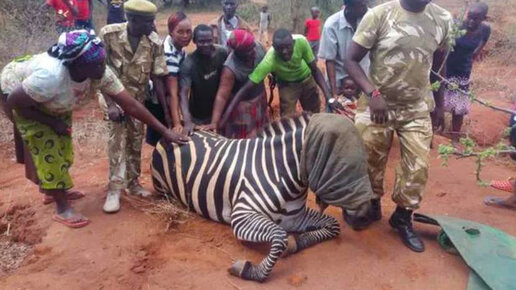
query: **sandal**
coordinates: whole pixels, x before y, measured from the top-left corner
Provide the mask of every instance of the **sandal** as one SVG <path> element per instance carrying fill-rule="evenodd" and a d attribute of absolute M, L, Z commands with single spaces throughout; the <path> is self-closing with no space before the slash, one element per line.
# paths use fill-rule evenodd
<path fill-rule="evenodd" d="M 512 178 L 511 179 L 505 180 L 491 181 L 490 186 L 496 189 L 512 193 L 514 192 L 514 182 Z"/>
<path fill-rule="evenodd" d="M 80 191 L 73 190 L 67 192 L 67 200 L 77 200 L 82 198 L 85 197 L 85 193 L 84 193 Z M 54 199 L 53 197 L 45 194 L 42 200 L 43 204 L 46 205 L 53 203 L 54 203 Z"/>
<path fill-rule="evenodd" d="M 75 222 L 70 221 L 72 220 L 71 218 L 65 219 L 67 218 L 63 218 L 56 214 L 53 215 L 53 220 L 57 222 L 67 226 L 71 228 L 80 228 L 84 227 L 90 223 L 90 221 L 85 217 L 84 216 L 82 220 Z"/>
<path fill-rule="evenodd" d="M 487 206 L 491 206 L 501 208 L 507 209 L 514 210 L 516 211 L 516 205 L 514 206 L 509 205 L 506 203 L 505 202 L 503 198 L 491 196 L 486 196 L 484 200 L 484 202 Z"/>

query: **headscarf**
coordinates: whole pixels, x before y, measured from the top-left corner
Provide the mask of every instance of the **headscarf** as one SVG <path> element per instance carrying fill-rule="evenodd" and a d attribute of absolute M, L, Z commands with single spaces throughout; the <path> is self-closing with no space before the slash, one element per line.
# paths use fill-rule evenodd
<path fill-rule="evenodd" d="M 96 35 L 85 30 L 75 30 L 77 31 L 66 32 L 61 34 L 57 43 L 48 50 L 48 54 L 53 57 L 63 60 L 65 65 L 68 65 L 73 62 L 74 63 L 86 64 L 100 61 L 106 58 L 106 54 L 101 41 Z"/>
<path fill-rule="evenodd" d="M 231 34 L 227 42 L 227 46 L 236 51 L 246 51 L 252 48 L 255 43 L 255 39 L 252 33 L 246 30 L 240 29 L 235 29 Z"/>

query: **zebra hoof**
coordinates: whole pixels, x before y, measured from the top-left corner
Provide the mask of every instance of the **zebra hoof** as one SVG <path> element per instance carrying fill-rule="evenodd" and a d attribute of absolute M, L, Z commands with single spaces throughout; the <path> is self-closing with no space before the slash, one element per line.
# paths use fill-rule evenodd
<path fill-rule="evenodd" d="M 286 238 L 288 239 L 287 246 L 287 247 L 283 253 L 282 256 L 284 258 L 296 253 L 298 250 L 297 242 L 295 237 L 294 235 L 290 235 Z"/>
<path fill-rule="evenodd" d="M 251 267 L 251 263 L 248 261 L 239 260 L 235 262 L 234 262 L 228 270 L 228 272 L 232 275 L 239 277 L 244 278 L 244 274 L 248 272 L 250 267 Z"/>

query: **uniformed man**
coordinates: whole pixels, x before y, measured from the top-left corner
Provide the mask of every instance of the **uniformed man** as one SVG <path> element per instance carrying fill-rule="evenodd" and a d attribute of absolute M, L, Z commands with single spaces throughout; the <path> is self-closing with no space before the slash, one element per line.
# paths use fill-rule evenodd
<path fill-rule="evenodd" d="M 124 3 L 124 9 L 128 23 L 106 25 L 101 31 L 100 36 L 103 40 L 107 54 L 107 63 L 118 76 L 129 93 L 139 101 L 143 103 L 148 94 L 147 87 L 151 76 L 160 101 L 165 99 L 163 77 L 167 75 L 167 67 L 162 44 L 158 35 L 154 30 L 154 23 L 157 7 L 151 2 L 144 0 L 130 0 Z M 117 212 L 120 208 L 119 198 L 122 190 L 126 188 L 129 194 L 141 196 L 149 196 L 150 192 L 143 188 L 138 181 L 141 171 L 141 152 L 144 129 L 143 124 L 137 120 L 128 116 L 113 102 L 105 96 L 101 101 L 101 106 L 104 102 L 107 113 L 109 130 L 108 152 L 110 165 L 109 176 L 108 194 L 103 209 L 107 213 Z"/>
<path fill-rule="evenodd" d="M 394 192 L 392 197 L 397 207 L 389 222 L 392 227 L 397 230 L 404 244 L 412 250 L 418 252 L 424 252 L 424 244 L 412 229 L 412 212 L 419 207 L 428 176 L 428 158 L 432 133 L 430 113 L 437 103 L 436 115 L 442 115 L 442 94 L 438 94 L 435 104 L 432 95 L 429 79 L 432 66 L 440 67 L 450 38 L 452 18 L 449 12 L 427 0 L 396 0 L 378 6 L 368 11 L 361 21 L 355 34 L 345 61 L 345 69 L 365 93 L 367 97 L 359 108 L 356 118 L 356 124 L 364 140 L 368 156 L 369 174 L 376 198 L 373 202 L 374 211 L 371 216 L 375 221 L 381 218 L 380 198 L 384 194 L 383 185 L 385 169 L 394 132 L 399 136 L 401 151 L 401 166 L 397 168 Z M 369 51 L 371 55 L 371 63 L 368 77 L 359 63 Z"/>

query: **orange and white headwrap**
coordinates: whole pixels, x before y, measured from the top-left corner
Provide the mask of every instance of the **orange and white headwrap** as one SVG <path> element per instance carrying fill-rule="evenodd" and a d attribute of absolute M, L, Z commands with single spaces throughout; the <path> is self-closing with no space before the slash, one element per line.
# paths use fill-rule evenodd
<path fill-rule="evenodd" d="M 255 41 L 254 35 L 250 32 L 246 30 L 240 29 L 235 29 L 231 34 L 228 40 L 227 41 L 227 46 L 236 51 L 245 51 L 249 50 L 254 47 Z"/>

